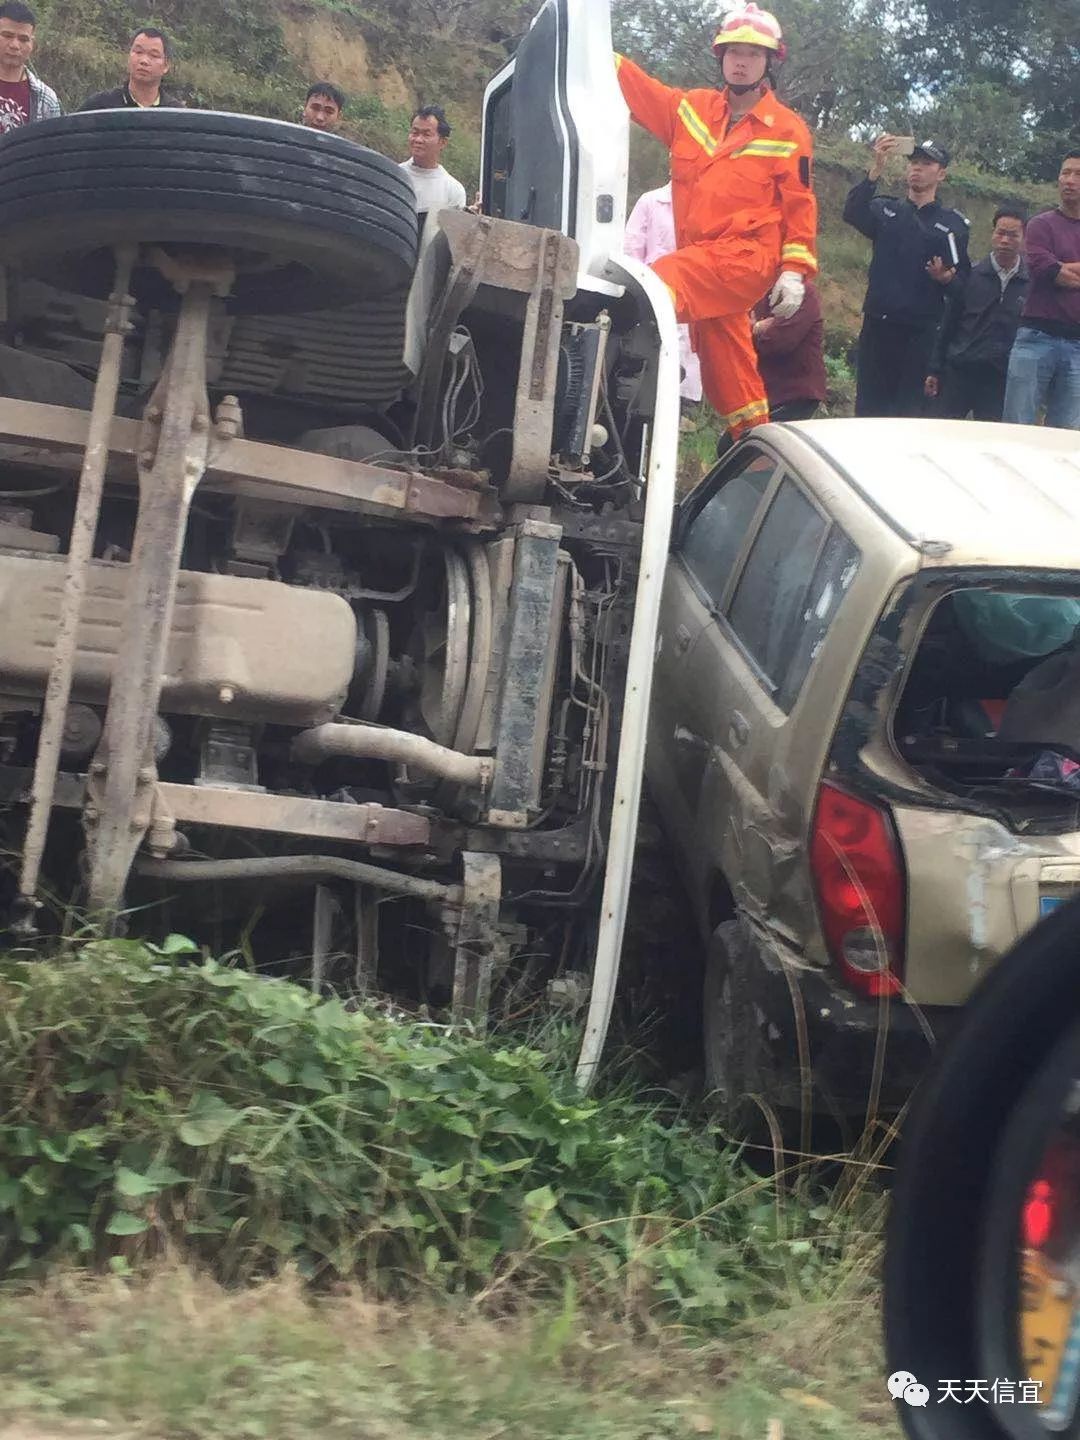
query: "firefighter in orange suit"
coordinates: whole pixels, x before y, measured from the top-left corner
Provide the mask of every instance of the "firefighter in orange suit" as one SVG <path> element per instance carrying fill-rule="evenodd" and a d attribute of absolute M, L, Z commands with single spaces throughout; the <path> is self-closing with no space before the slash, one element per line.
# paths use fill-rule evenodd
<path fill-rule="evenodd" d="M 615 56 L 620 84 L 633 118 L 670 148 L 677 249 L 652 265 L 671 293 L 679 322 L 689 322 L 694 347 L 700 357 L 704 392 L 733 438 L 768 419 L 768 403 L 756 361 L 748 311 L 769 292 L 774 314 L 783 319 L 795 313 L 802 303 L 806 276 L 816 273 L 816 201 L 812 188 L 812 139 L 803 120 L 774 97 L 769 66 L 785 54 L 780 26 L 772 15 L 750 2 L 725 18 L 712 46 L 721 66 L 723 89 L 682 91 L 662 85 L 625 57 Z"/>

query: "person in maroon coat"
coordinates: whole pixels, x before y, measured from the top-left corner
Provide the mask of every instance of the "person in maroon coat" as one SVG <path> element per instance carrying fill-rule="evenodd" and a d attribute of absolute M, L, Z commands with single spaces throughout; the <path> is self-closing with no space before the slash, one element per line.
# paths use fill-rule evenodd
<path fill-rule="evenodd" d="M 782 319 L 774 315 L 767 295 L 752 310 L 752 327 L 759 369 L 765 384 L 772 422 L 810 419 L 827 397 L 827 384 L 823 353 L 824 325 L 820 297 L 812 280 L 807 280 L 804 303 L 792 316 Z"/>
<path fill-rule="evenodd" d="M 782 319 L 774 315 L 767 295 L 751 311 L 752 330 L 759 370 L 766 389 L 771 421 L 778 422 L 810 419 L 827 397 L 827 383 L 823 352 L 824 325 L 820 297 L 813 280 L 807 279 L 803 304 L 792 316 Z M 719 459 L 732 447 L 734 441 L 729 431 L 724 431 L 718 439 L 716 452 Z"/>

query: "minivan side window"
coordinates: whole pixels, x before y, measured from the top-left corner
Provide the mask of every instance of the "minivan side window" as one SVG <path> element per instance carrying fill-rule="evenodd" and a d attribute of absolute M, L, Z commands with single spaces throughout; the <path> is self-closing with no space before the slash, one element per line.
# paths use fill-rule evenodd
<path fill-rule="evenodd" d="M 742 570 L 728 616 L 732 631 L 778 693 L 797 651 L 805 626 L 808 595 L 830 524 L 792 480 L 786 477 L 778 488 Z"/>
<path fill-rule="evenodd" d="M 832 621 L 858 570 L 860 555 L 854 544 L 844 532 L 834 525 L 822 551 L 805 602 L 792 657 L 775 698 L 785 711 L 790 710 L 796 700 L 813 662 L 820 650 Z"/>
<path fill-rule="evenodd" d="M 752 526 L 761 501 L 777 468 L 776 459 L 759 450 L 749 447 L 741 465 L 722 482 L 691 522 L 682 545 L 682 558 L 694 579 L 714 606 L 719 605 L 746 537 Z"/>

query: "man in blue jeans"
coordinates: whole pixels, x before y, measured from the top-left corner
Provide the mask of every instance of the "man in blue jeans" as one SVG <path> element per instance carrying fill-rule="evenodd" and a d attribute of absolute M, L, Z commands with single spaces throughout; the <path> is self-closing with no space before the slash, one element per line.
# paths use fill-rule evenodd
<path fill-rule="evenodd" d="M 1010 356 L 1003 419 L 1015 423 L 1036 423 L 1042 410 L 1047 426 L 1080 429 L 1080 149 L 1065 155 L 1059 175 L 1059 208 L 1034 217 L 1026 229 L 1026 254 L 1032 283 Z"/>

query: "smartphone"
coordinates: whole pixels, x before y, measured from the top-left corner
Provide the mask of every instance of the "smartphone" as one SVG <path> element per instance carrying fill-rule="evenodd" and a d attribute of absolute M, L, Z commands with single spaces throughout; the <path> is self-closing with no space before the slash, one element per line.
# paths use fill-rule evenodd
<path fill-rule="evenodd" d="M 909 158 L 913 153 L 916 147 L 916 143 L 913 136 L 895 137 L 895 153 Z"/>

